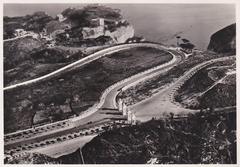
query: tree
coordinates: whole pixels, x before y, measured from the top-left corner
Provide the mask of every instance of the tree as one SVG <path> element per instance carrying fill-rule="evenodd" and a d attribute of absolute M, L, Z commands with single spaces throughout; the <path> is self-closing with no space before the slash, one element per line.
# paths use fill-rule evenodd
<path fill-rule="evenodd" d="M 74 110 L 73 106 L 76 101 L 74 100 L 74 96 L 72 93 L 68 99 L 67 97 L 67 101 L 68 103 L 72 113 L 78 116 L 80 115 Z"/>
<path fill-rule="evenodd" d="M 181 43 L 180 46 L 181 48 L 187 51 L 192 51 L 192 49 L 196 46 L 190 43 Z"/>
<path fill-rule="evenodd" d="M 189 40 L 184 38 L 183 40 L 182 38 L 183 43 L 189 43 L 190 41 Z"/>

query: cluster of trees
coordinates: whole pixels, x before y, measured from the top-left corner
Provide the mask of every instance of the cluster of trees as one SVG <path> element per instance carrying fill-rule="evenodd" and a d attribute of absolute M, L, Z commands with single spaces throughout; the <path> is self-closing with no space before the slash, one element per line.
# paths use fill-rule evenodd
<path fill-rule="evenodd" d="M 102 18 L 114 20 L 120 20 L 122 17 L 120 13 L 120 10 L 110 8 L 105 6 L 97 5 L 89 5 L 80 9 L 70 8 L 67 9 L 62 12 L 62 15 L 67 18 L 71 21 L 75 23 L 75 26 L 80 27 L 87 26 L 91 26 L 90 21 L 95 18 Z"/>
<path fill-rule="evenodd" d="M 195 45 L 191 43 L 188 39 L 182 38 L 182 40 L 180 36 L 175 37 L 177 38 L 177 46 L 180 46 L 183 50 L 188 52 L 192 52 L 192 50 L 195 46 Z M 179 43 L 180 38 L 182 41 L 182 43 Z"/>
<path fill-rule="evenodd" d="M 99 5 L 89 5 L 82 8 L 77 9 L 75 8 L 68 8 L 61 13 L 71 24 L 72 28 L 68 30 L 64 33 L 58 35 L 56 39 L 58 43 L 61 43 L 62 45 L 69 46 L 69 45 L 74 46 L 83 46 L 81 45 L 91 46 L 102 45 L 111 42 L 112 40 L 106 37 L 102 37 L 95 39 L 91 39 L 87 40 L 83 39 L 82 34 L 82 28 L 85 27 L 92 27 L 96 26 L 96 22 L 92 22 L 92 19 L 101 18 L 107 19 L 105 21 L 106 28 L 112 31 L 116 30 L 117 27 L 121 26 L 125 26 L 129 24 L 127 21 L 123 22 L 118 22 L 118 25 L 112 24 L 116 21 L 118 21 L 122 19 L 120 12 L 121 11 L 117 9 L 113 9 L 105 6 Z M 65 35 L 68 34 L 68 37 Z"/>
<path fill-rule="evenodd" d="M 94 164 L 92 163 L 102 164 L 106 163 L 117 164 L 144 164 L 152 158 L 156 158 L 158 164 L 195 164 L 204 163 L 209 164 L 211 163 L 216 164 L 218 163 L 223 164 L 227 163 L 232 164 L 236 163 L 236 113 L 222 114 L 213 115 L 210 113 L 199 113 L 186 117 L 175 117 L 171 113 L 168 119 L 156 120 L 154 119 L 148 122 L 134 126 L 122 128 L 117 128 L 103 133 L 84 146 L 83 151 L 85 163 Z M 68 160 L 72 159 L 74 154 L 64 157 Z"/>
<path fill-rule="evenodd" d="M 29 15 L 18 17 L 12 17 L 4 16 L 3 21 L 3 27 L 4 39 L 6 39 L 14 37 L 14 31 L 17 29 L 24 29 L 28 31 L 32 31 L 38 33 L 42 31 L 48 22 L 52 21 L 53 19 L 53 18 L 45 13 L 46 12 L 38 11 L 40 12 L 36 12 L 31 15 Z"/>

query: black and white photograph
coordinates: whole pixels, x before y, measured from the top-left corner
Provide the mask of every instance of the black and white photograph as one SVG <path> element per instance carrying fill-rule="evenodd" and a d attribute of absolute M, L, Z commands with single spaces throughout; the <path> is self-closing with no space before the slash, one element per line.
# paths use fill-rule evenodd
<path fill-rule="evenodd" d="M 237 3 L 173 3 L 130 2 L 122 3 L 122 1 L 110 3 L 98 1 L 97 3 L 75 2 L 77 3 L 59 1 L 58 3 L 44 0 L 37 3 L 20 1 L 14 2 L 3 2 L 2 29 L 3 103 L 2 101 L 3 138 L 2 163 L 19 165 L 26 164 L 162 164 L 237 164 L 237 106 L 237 75 L 236 46 Z"/>

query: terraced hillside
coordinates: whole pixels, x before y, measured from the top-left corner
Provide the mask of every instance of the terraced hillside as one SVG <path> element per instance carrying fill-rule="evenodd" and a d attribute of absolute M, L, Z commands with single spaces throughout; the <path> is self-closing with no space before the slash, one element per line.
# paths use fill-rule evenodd
<path fill-rule="evenodd" d="M 174 66 L 173 68 L 168 71 L 149 79 L 134 86 L 129 88 L 118 95 L 118 98 L 123 98 L 125 102 L 129 105 L 131 105 L 141 101 L 155 94 L 160 90 L 167 86 L 169 84 L 173 82 L 178 78 L 184 74 L 184 72 L 188 71 L 189 70 L 198 64 L 202 63 L 203 62 L 214 58 L 218 58 L 223 56 L 227 56 L 228 55 L 224 55 L 207 52 L 203 52 L 205 53 L 197 53 L 197 54 L 186 59 L 178 64 L 178 66 Z"/>
<path fill-rule="evenodd" d="M 75 115 L 88 108 L 94 104 L 99 99 L 101 94 L 106 88 L 114 83 L 144 70 L 169 61 L 173 57 L 167 52 L 161 50 L 150 48 L 140 47 L 129 50 L 122 51 L 97 60 L 74 71 L 69 72 L 60 77 L 52 79 L 46 82 L 25 89 L 6 92 L 4 94 L 5 101 L 4 102 L 5 111 L 4 118 L 5 132 L 9 132 L 30 127 L 34 124 L 45 123 L 64 119 L 72 115 Z"/>
<path fill-rule="evenodd" d="M 213 64 L 201 70 L 196 74 L 182 86 L 182 88 L 178 90 L 177 96 L 174 99 L 184 105 L 185 107 L 194 109 L 209 108 L 223 107 L 234 106 L 236 105 L 236 71 L 235 60 L 230 60 L 232 61 L 227 61 Z"/>

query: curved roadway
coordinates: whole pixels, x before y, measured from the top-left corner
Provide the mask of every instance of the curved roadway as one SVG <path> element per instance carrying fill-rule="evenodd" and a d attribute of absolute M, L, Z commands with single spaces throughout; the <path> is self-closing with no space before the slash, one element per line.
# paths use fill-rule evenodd
<path fill-rule="evenodd" d="M 79 117 L 72 119 L 61 121 L 58 123 L 64 122 L 65 127 L 61 125 L 61 128 L 55 129 L 49 131 L 45 128 L 58 124 L 56 123 L 42 126 L 35 129 L 31 129 L 13 133 L 4 136 L 10 138 L 15 135 L 24 132 L 28 134 L 16 138 L 4 143 L 5 147 L 9 149 L 36 141 L 45 140 L 48 136 L 61 135 L 72 133 L 76 127 L 85 127 L 83 126 L 88 125 L 89 121 L 93 122 L 93 123 L 101 121 L 107 120 L 111 121 L 112 118 L 123 119 L 119 112 L 115 110 L 115 98 L 119 91 L 118 91 L 121 87 L 126 86 L 133 83 L 136 83 L 144 78 L 148 77 L 167 70 L 181 61 L 182 57 L 178 55 L 176 56 L 170 52 L 173 56 L 173 59 L 169 62 L 158 66 L 135 75 L 131 77 L 125 79 L 113 85 L 104 92 L 99 103 L 88 110 L 84 114 Z M 29 81 L 8 87 L 7 90 L 16 88 L 24 85 L 26 86 L 33 83 L 42 81 L 42 78 L 46 79 L 47 78 L 52 75 L 54 76 L 60 73 L 64 70 L 70 69 L 74 67 L 75 68 L 95 60 L 101 57 L 111 53 L 119 51 L 119 50 L 142 46 L 149 47 L 157 48 L 169 52 L 166 48 L 162 46 L 157 44 L 147 43 L 141 43 L 137 44 L 128 44 L 121 46 L 117 46 L 105 49 L 85 58 L 84 59 L 69 65 L 68 66 L 54 72 L 46 76 L 38 78 L 38 80 L 34 79 L 33 81 Z M 35 132 L 36 129 L 43 129 L 43 133 Z M 32 132 L 34 135 L 31 136 Z M 106 109 L 102 108 L 108 108 Z"/>
<path fill-rule="evenodd" d="M 132 108 L 135 112 L 135 109 L 141 109 L 135 114 L 148 111 L 151 111 L 146 114 L 150 115 L 147 117 L 150 118 L 153 116 L 161 116 L 161 113 L 157 112 L 152 115 L 152 106 L 157 104 L 158 108 L 166 109 L 166 112 L 174 112 L 174 111 L 179 113 L 180 110 L 184 110 L 183 112 L 187 113 L 192 112 L 197 112 L 192 110 L 184 109 L 178 103 L 174 102 L 174 95 L 179 88 L 190 78 L 198 71 L 210 64 L 219 61 L 224 61 L 232 57 L 224 57 L 226 58 L 221 58 L 208 61 L 200 64 L 188 71 L 180 78 L 175 82 L 167 88 L 162 91 L 157 95 L 151 98 L 146 100 L 145 102 L 141 102 L 135 106 L 132 106 Z M 97 121 L 101 119 L 106 119 L 107 115 L 103 113 L 107 111 L 102 108 L 116 108 L 116 97 L 120 89 L 126 89 L 131 86 L 136 84 L 141 81 L 152 77 L 169 69 L 174 65 L 180 62 L 183 57 L 179 55 L 174 55 L 172 61 L 154 68 L 148 70 L 141 73 L 125 79 L 113 85 L 105 91 L 107 94 L 102 96 L 103 103 L 97 107 L 103 107 L 97 109 L 97 112 L 78 121 L 77 122 L 76 126 L 84 125 L 88 121 Z M 57 157 L 61 155 L 65 154 L 66 150 L 69 154 L 74 151 L 76 147 L 81 147 L 86 143 L 90 141 L 92 138 L 87 139 L 83 141 L 82 138 L 81 138 L 74 140 L 76 139 L 70 140 L 74 142 L 64 142 L 59 145 L 58 143 L 59 150 L 52 146 L 48 147 L 44 147 L 43 149 L 39 149 L 38 152 L 44 153 L 53 156 Z M 114 113 L 118 111 L 107 110 Z M 79 144 L 79 142 L 83 142 L 81 146 Z M 113 116 L 110 114 L 109 118 Z M 146 101 L 148 101 L 146 106 Z"/>
<path fill-rule="evenodd" d="M 132 44 L 124 44 L 116 46 L 111 47 L 97 52 L 66 66 L 48 74 L 35 79 L 34 79 L 17 84 L 9 86 L 4 88 L 5 91 L 23 87 L 24 86 L 29 86 L 32 84 L 46 80 L 61 74 L 66 71 L 71 70 L 74 68 L 79 68 L 79 67 L 105 56 L 121 50 L 128 49 L 136 47 L 150 47 L 160 49 L 169 52 L 167 48 L 161 45 L 153 43 L 136 43 Z M 157 71 L 165 70 L 170 67 L 179 62 L 181 58 L 178 55 L 177 59 L 173 53 L 173 59 L 169 62 L 159 66 L 153 68 L 133 76 L 125 79 L 111 86 L 106 90 L 105 91 L 102 96 L 100 102 L 95 105 L 87 110 L 82 114 L 78 117 L 74 118 L 74 122 L 77 119 L 78 120 L 84 118 L 82 117 L 87 117 L 98 110 L 98 108 L 102 106 L 105 99 L 108 99 L 105 101 L 108 101 L 109 98 L 106 98 L 106 94 L 111 94 L 112 92 L 116 97 L 117 92 L 113 93 L 114 91 L 115 90 L 111 90 L 115 87 L 124 86 L 139 79 Z M 70 121 L 68 120 L 63 120 L 65 121 L 60 121 L 45 125 L 42 126 L 37 128 L 38 129 L 49 127 L 48 129 L 54 131 L 59 131 L 58 127 L 65 128 L 62 126 L 69 126 L 68 122 Z M 32 127 L 31 129 L 28 129 L 15 132 L 4 135 L 7 136 L 14 135 L 14 134 L 28 131 L 32 131 Z M 112 107 L 112 105 L 111 105 L 107 107 Z M 110 102 L 106 102 L 105 105 L 106 107 L 106 103 Z M 115 107 L 115 103 L 113 103 L 114 105 Z"/>
<path fill-rule="evenodd" d="M 117 109 L 116 104 L 116 97 L 119 92 L 121 88 L 131 86 L 140 82 L 145 79 L 149 78 L 164 72 L 168 70 L 172 67 L 177 64 L 182 60 L 182 56 L 180 55 L 176 55 L 174 54 L 170 51 L 164 49 L 162 49 L 169 53 L 173 56 L 172 60 L 167 63 L 160 65 L 127 78 L 111 86 L 104 91 L 100 99 L 100 102 L 95 105 L 87 110 L 81 115 L 78 117 L 72 119 L 71 121 L 75 123 L 74 127 L 75 126 L 78 126 L 83 125 L 90 121 L 94 122 L 100 119 L 112 117 L 112 115 L 107 116 L 107 115 L 102 113 L 106 113 L 106 109 Z"/>
<path fill-rule="evenodd" d="M 177 90 L 189 79 L 197 72 L 203 68 L 211 64 L 219 61 L 223 61 L 234 58 L 234 56 L 230 56 L 232 57 L 227 57 L 219 58 L 207 61 L 200 64 L 194 67 L 190 70 L 186 72 L 183 76 L 178 79 L 173 83 L 153 96 L 152 97 L 130 106 L 131 110 L 135 113 L 137 119 L 141 121 L 145 121 L 149 120 L 154 117 L 157 118 L 162 117 L 167 114 L 171 112 L 175 114 L 184 114 L 197 112 L 199 110 L 193 110 L 184 108 L 181 104 L 175 102 L 174 97 Z"/>
<path fill-rule="evenodd" d="M 95 106 L 90 109 L 85 113 L 81 116 L 70 120 L 73 124 L 66 129 L 64 129 L 59 133 L 46 134 L 46 136 L 42 139 L 46 140 L 49 136 L 53 137 L 54 135 L 56 139 L 56 137 L 62 135 L 67 136 L 74 133 L 74 129 L 78 127 L 83 127 L 87 125 L 90 127 L 95 125 L 93 124 L 88 124 L 89 121 L 93 122 L 99 122 L 100 120 L 111 121 L 111 118 L 122 118 L 121 115 L 114 115 L 108 113 L 119 113 L 116 109 L 116 97 L 120 89 L 126 89 L 131 86 L 143 80 L 154 76 L 169 69 L 181 61 L 182 56 L 173 54 L 173 59 L 169 62 L 159 66 L 153 68 L 125 79 L 113 85 L 106 90 L 103 94 L 99 103 Z M 196 112 L 196 110 L 192 110 L 181 108 L 183 107 L 174 101 L 174 95 L 179 88 L 191 77 L 198 71 L 208 65 L 218 61 L 224 61 L 233 57 L 226 57 L 222 58 L 211 60 L 200 64 L 188 71 L 181 77 L 175 82 L 155 95 L 150 98 L 140 102 L 130 107 L 135 113 L 138 119 L 144 121 L 152 118 L 153 117 L 159 117 L 163 115 L 170 112 L 179 113 L 180 110 L 183 113 Z M 37 149 L 38 151 L 46 154 L 55 156 L 64 154 L 65 151 L 69 152 L 74 151 L 74 148 L 77 148 L 79 139 L 77 139 L 76 142 L 71 142 L 67 141 L 57 145 L 62 148 L 60 152 L 59 149 L 55 149 L 54 145 L 48 146 L 43 149 Z M 9 149 L 13 148 L 17 146 L 21 146 L 21 142 L 17 143 L 13 141 L 9 146 L 8 144 Z M 36 140 L 41 141 L 36 135 L 34 139 L 26 142 L 29 143 Z M 100 122 L 99 124 L 104 124 Z M 88 140 L 84 141 L 87 142 Z"/>
<path fill-rule="evenodd" d="M 135 43 L 131 44 L 123 44 L 107 48 L 92 54 L 75 62 L 61 68 L 57 70 L 43 76 L 33 79 L 16 84 L 8 86 L 3 88 L 4 91 L 13 90 L 13 89 L 25 87 L 36 83 L 42 82 L 44 81 L 60 75 L 71 70 L 78 68 L 103 57 L 110 54 L 126 49 L 128 49 L 136 47 L 146 47 L 161 48 L 159 47 L 166 49 L 164 46 L 158 44 L 148 43 Z"/>

